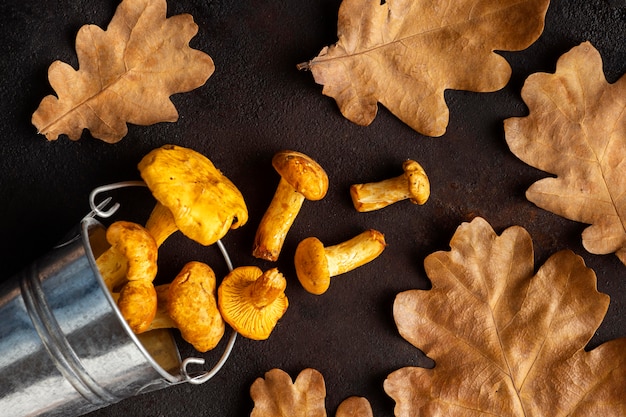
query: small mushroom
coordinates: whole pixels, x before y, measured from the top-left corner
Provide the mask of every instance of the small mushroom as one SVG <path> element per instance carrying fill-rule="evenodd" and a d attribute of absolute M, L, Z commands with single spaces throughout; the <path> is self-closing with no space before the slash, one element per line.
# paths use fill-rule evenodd
<path fill-rule="evenodd" d="M 158 308 L 149 330 L 165 328 L 179 328 L 181 336 L 199 352 L 206 352 L 216 347 L 225 332 L 225 325 L 218 308 L 216 298 L 216 278 L 214 272 L 209 266 L 201 262 L 193 261 L 186 264 L 170 284 L 159 285 L 156 289 L 158 296 Z"/>
<path fill-rule="evenodd" d="M 253 246 L 253 257 L 275 262 L 278 258 L 287 234 L 300 210 L 305 199 L 314 201 L 322 199 L 328 190 L 328 176 L 322 167 L 310 157 L 299 152 L 287 150 L 283 150 L 273 156 L 272 165 L 281 177 L 273 198 L 258 227 Z"/>
<path fill-rule="evenodd" d="M 342 243 L 325 248 L 320 240 L 314 237 L 307 238 L 300 242 L 296 249 L 295 256 L 295 267 L 298 279 L 304 288 L 309 292 L 319 296 L 328 290 L 330 283 L 330 278 L 348 272 L 373 260 L 381 254 L 386 246 L 383 234 L 376 230 L 370 229 Z"/>
<path fill-rule="evenodd" d="M 157 294 L 152 281 L 144 280 L 135 280 L 133 281 L 128 281 L 122 288 L 117 299 L 117 305 L 122 315 L 134 333 L 139 334 L 149 330 L 157 311 Z"/>
<path fill-rule="evenodd" d="M 157 296 L 152 283 L 157 273 L 157 259 L 158 253 L 156 243 L 150 233 L 139 224 L 126 221 L 118 221 L 111 224 L 106 231 L 106 239 L 112 246 L 96 260 L 96 264 L 108 288 L 112 292 L 123 284 L 118 296 L 117 303 L 121 313 L 135 333 L 141 333 L 147 330 L 156 312 L 157 304 Z"/>
<path fill-rule="evenodd" d="M 203 155 L 193 150 L 175 145 L 165 145 L 150 152 L 144 156 L 138 165 L 141 176 L 156 199 L 157 203 L 145 227 L 152 233 L 159 247 L 174 231 L 180 230 L 184 235 L 205 246 L 211 245 L 224 236 L 231 229 L 237 228 L 245 224 L 248 218 L 248 211 L 242 195 L 235 185 L 215 167 L 211 161 Z"/>
<path fill-rule="evenodd" d="M 286 280 L 276 267 L 263 272 L 260 268 L 253 266 L 243 266 L 234 269 L 223 280 L 218 289 L 218 305 L 224 319 L 229 325 L 244 337 L 256 340 L 264 340 L 268 338 L 279 320 L 284 314 L 288 306 L 288 300 L 284 292 L 286 287 Z"/>
<path fill-rule="evenodd" d="M 107 229 L 106 238 L 111 247 L 98 257 L 96 264 L 107 287 L 112 291 L 116 289 L 128 279 L 133 280 L 149 277 L 153 279 L 157 271 L 157 246 L 152 236 L 145 228 L 138 224 L 126 221 L 118 221 L 111 224 Z"/>
<path fill-rule="evenodd" d="M 353 184 L 350 188 L 350 192 L 354 206 L 358 212 L 367 212 L 377 210 L 385 207 L 396 202 L 408 199 L 415 204 L 423 205 L 428 200 L 430 193 L 430 185 L 429 180 L 424 170 L 420 164 L 412 160 L 408 160 L 403 163 L 404 174 L 397 177 L 378 182 L 363 184 Z"/>

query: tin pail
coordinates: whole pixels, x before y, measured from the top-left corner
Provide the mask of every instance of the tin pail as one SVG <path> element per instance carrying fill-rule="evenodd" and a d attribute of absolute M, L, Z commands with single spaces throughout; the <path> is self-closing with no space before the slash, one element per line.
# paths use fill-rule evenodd
<path fill-rule="evenodd" d="M 119 312 L 96 267 L 95 258 L 108 247 L 103 226 L 92 218 L 86 217 L 81 223 L 81 232 L 78 238 L 56 248 L 0 287 L 0 409 L 3 416 L 77 416 L 117 402 L 128 397 L 166 387 L 181 382 L 195 382 L 187 375 L 174 339 L 169 330 L 157 330 L 138 336 L 133 333 Z M 203 363 L 202 359 L 192 358 L 193 363 Z"/>

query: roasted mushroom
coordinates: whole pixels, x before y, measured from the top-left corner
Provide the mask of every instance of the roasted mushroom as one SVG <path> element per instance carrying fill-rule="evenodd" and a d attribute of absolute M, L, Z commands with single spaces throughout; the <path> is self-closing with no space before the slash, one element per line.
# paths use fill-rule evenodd
<path fill-rule="evenodd" d="M 268 338 L 279 320 L 284 314 L 288 306 L 288 300 L 284 292 L 286 287 L 286 280 L 276 267 L 263 272 L 260 268 L 253 266 L 243 266 L 234 269 L 223 280 L 218 289 L 218 305 L 223 318 L 231 327 L 244 337 L 256 340 L 264 340 Z"/>

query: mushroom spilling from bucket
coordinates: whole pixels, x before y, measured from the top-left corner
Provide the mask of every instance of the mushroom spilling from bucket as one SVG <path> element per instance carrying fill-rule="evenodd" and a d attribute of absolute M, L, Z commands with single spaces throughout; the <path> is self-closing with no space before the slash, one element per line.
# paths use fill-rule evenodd
<path fill-rule="evenodd" d="M 97 207 L 81 221 L 77 236 L 56 247 L 0 287 L 0 410 L 9 411 L 12 416 L 78 416 L 133 396 L 181 383 L 199 384 L 207 381 L 219 371 L 228 358 L 236 339 L 236 331 L 231 333 L 221 357 L 211 370 L 192 373 L 187 369 L 192 365 L 202 367 L 205 359 L 192 357 L 182 360 L 173 335 L 166 329 L 156 330 L 138 335 L 134 334 L 120 313 L 97 268 L 95 259 L 108 248 L 104 227 L 96 218 L 101 213 L 100 208 L 111 200 L 108 199 Z M 231 271 L 232 267 L 227 251 L 219 240 L 217 245 Z"/>

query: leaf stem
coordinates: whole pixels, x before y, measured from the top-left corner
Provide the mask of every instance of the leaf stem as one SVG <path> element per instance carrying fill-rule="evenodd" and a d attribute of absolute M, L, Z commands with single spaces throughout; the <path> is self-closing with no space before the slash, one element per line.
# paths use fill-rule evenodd
<path fill-rule="evenodd" d="M 303 62 L 296 65 L 297 70 L 306 71 L 310 70 L 311 66 L 311 61 L 306 61 L 308 62 Z"/>

